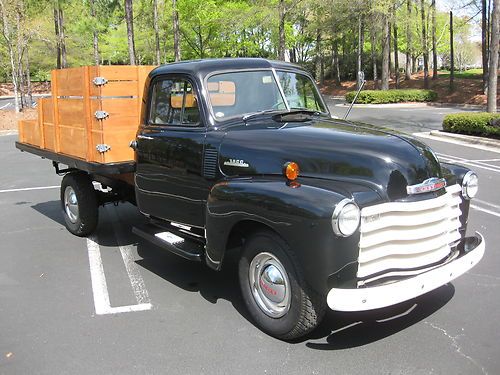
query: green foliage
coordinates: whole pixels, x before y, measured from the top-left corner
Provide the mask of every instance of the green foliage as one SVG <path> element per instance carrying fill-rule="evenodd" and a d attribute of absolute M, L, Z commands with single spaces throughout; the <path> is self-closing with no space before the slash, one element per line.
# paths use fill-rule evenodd
<path fill-rule="evenodd" d="M 448 132 L 484 136 L 489 136 L 500 137 L 500 114 L 495 114 L 483 112 L 481 113 L 465 113 L 451 114 L 444 117 L 443 124 L 443 130 Z"/>
<path fill-rule="evenodd" d="M 476 79 L 482 79 L 483 71 L 483 70 L 479 68 L 480 69 L 471 69 L 463 71 L 456 71 L 454 72 L 454 76 L 455 78 Z M 450 74 L 450 71 L 445 70 L 441 70 L 440 72 L 439 70 L 439 76 L 444 78 L 448 78 Z"/>
<path fill-rule="evenodd" d="M 431 102 L 437 100 L 437 93 L 431 90 L 415 89 L 393 89 L 385 91 L 373 90 L 367 90 L 361 91 L 357 99 L 357 103 L 364 104 L 381 104 L 405 102 Z M 352 102 L 356 93 L 355 90 L 347 93 L 345 97 L 347 102 Z"/>

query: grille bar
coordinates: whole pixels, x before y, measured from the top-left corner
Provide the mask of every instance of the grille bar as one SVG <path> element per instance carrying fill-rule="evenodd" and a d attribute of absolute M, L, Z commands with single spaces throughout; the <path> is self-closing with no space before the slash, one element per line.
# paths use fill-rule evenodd
<path fill-rule="evenodd" d="M 370 279 L 385 278 L 388 274 L 395 276 L 408 274 L 408 270 L 434 264 L 448 258 L 451 252 L 451 247 L 460 237 L 459 229 L 461 225 L 459 218 L 462 213 L 459 206 L 462 201 L 461 194 L 461 188 L 458 184 L 446 188 L 446 193 L 440 197 L 416 202 L 391 202 L 363 208 L 361 212 L 361 217 L 358 268 L 357 276 L 360 280 L 357 285 L 363 285 L 372 274 L 377 276 Z"/>

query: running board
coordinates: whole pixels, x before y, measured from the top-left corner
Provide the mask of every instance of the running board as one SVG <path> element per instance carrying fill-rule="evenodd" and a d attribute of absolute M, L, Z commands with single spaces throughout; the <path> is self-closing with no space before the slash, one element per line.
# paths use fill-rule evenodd
<path fill-rule="evenodd" d="M 162 229 L 152 225 L 146 225 L 139 227 L 133 227 L 131 232 L 156 245 L 186 259 L 193 261 L 201 261 L 204 248 L 204 246 L 189 239 L 181 237 L 169 231 L 162 231 Z"/>

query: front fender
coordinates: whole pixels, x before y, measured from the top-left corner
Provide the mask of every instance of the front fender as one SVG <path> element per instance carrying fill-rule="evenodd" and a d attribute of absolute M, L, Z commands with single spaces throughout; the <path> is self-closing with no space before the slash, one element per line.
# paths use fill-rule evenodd
<path fill-rule="evenodd" d="M 281 177 L 255 177 L 220 182 L 212 188 L 207 201 L 206 234 L 207 243 L 206 247 L 207 263 L 212 267 L 219 270 L 226 250 L 228 238 L 234 226 L 243 221 L 257 222 L 270 228 L 280 235 L 287 242 L 298 258 L 307 281 L 317 292 L 326 292 L 328 277 L 344 267 L 357 261 L 359 236 L 356 234 L 347 238 L 338 238 L 334 235 L 331 224 L 331 217 L 337 203 L 346 197 L 361 201 L 361 206 L 367 203 L 369 195 L 373 199 L 374 192 L 359 186 L 354 189 L 346 184 L 310 179 L 300 179 L 298 184 L 288 183 Z"/>

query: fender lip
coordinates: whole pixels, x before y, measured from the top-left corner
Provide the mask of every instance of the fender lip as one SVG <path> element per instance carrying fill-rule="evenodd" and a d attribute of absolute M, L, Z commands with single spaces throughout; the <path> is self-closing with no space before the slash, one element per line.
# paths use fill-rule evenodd
<path fill-rule="evenodd" d="M 468 237 L 475 242 L 475 246 L 452 261 L 443 265 L 413 277 L 392 283 L 373 287 L 353 289 L 347 289 L 333 288 L 328 292 L 327 299 L 328 306 L 335 311 L 351 312 L 372 310 L 397 304 L 419 296 L 438 288 L 444 285 L 465 273 L 475 266 L 483 257 L 485 250 L 485 241 L 483 236 L 477 231 L 475 237 Z"/>

